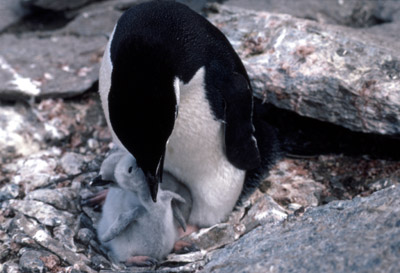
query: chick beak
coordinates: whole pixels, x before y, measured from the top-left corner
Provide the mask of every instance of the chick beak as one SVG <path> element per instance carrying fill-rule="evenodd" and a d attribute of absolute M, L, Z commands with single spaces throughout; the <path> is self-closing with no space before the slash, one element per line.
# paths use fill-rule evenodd
<path fill-rule="evenodd" d="M 108 185 L 114 183 L 114 181 L 107 180 L 103 180 L 102 176 L 100 175 L 99 175 L 93 179 L 90 183 L 89 186 L 103 186 Z"/>

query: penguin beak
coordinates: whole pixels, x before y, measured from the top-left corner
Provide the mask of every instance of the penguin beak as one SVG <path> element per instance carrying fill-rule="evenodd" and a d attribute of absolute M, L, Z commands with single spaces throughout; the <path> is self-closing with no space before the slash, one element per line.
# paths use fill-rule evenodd
<path fill-rule="evenodd" d="M 158 187 L 159 181 L 157 177 L 152 175 L 151 173 L 147 173 L 146 176 L 146 178 L 149 188 L 152 200 L 154 201 L 152 202 L 156 202 L 157 200 Z"/>
<path fill-rule="evenodd" d="M 103 180 L 101 175 L 99 175 L 93 179 L 90 183 L 89 186 L 103 186 L 107 185 L 112 184 L 115 182 L 113 181 L 107 180 Z"/>

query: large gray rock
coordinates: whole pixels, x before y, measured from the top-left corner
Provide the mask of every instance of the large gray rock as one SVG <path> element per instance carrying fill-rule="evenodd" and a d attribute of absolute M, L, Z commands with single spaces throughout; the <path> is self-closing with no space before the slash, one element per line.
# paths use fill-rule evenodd
<path fill-rule="evenodd" d="M 102 54 L 103 48 L 107 40 L 106 37 L 99 37 L 54 36 L 50 37 L 17 36 L 12 34 L 5 34 L 0 37 L 0 97 L 4 98 L 15 99 L 20 98 L 57 96 L 64 97 L 80 94 L 89 89 L 98 78 L 99 58 Z"/>
<path fill-rule="evenodd" d="M 27 10 L 26 10 L 20 5 L 19 1 L 11 0 L 1 0 L 0 3 L 0 33 L 5 29 L 11 25 L 17 23 L 23 16 L 27 14 Z"/>
<path fill-rule="evenodd" d="M 229 0 L 224 2 L 225 5 L 230 5 L 259 11 L 261 10 L 276 13 L 286 13 L 300 18 L 309 19 L 323 23 L 352 26 L 353 27 L 365 27 L 375 25 L 400 19 L 395 17 L 400 10 L 400 2 L 396 0 L 354 0 L 348 1 L 344 0 L 332 1 L 308 0 L 295 1 L 289 0 Z"/>
<path fill-rule="evenodd" d="M 255 95 L 279 107 L 297 112 L 302 115 L 337 124 L 356 131 L 386 134 L 400 134 L 400 61 L 399 56 L 400 42 L 388 45 L 378 38 L 349 28 L 318 24 L 314 22 L 283 15 L 252 11 L 224 6 L 214 5 L 210 8 L 214 13 L 209 15 L 209 19 L 224 32 L 243 60 L 252 81 Z"/>
<path fill-rule="evenodd" d="M 392 187 L 375 193 L 368 198 L 356 198 L 350 201 L 334 201 L 327 205 L 310 209 L 300 218 L 290 218 L 282 223 L 264 225 L 255 229 L 231 245 L 214 252 L 210 261 L 201 272 L 353 272 L 397 272 L 400 267 L 400 201 L 398 197 L 400 193 L 400 187 Z"/>
<path fill-rule="evenodd" d="M 107 40 L 117 20 L 122 13 L 120 5 L 130 6 L 139 1 L 126 0 L 122 1 L 107 1 L 85 7 L 79 14 L 71 14 L 76 17 L 65 26 L 55 31 L 24 32 L 17 35 L 11 33 L 0 35 L 0 98 L 11 99 L 26 99 L 32 97 L 69 97 L 83 93 L 92 87 L 98 80 L 98 72 L 101 59 Z M 53 3 L 60 1 L 47 1 Z M 70 1 L 62 1 L 68 3 Z"/>
<path fill-rule="evenodd" d="M 20 1 L 24 6 L 29 7 L 33 7 L 50 10 L 57 11 L 61 11 L 75 9 L 85 5 L 91 2 L 93 2 L 96 0 L 20 0 Z"/>

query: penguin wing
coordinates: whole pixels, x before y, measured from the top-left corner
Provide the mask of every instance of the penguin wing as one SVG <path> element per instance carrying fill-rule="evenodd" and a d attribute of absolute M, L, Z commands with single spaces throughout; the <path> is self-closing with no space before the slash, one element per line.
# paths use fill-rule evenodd
<path fill-rule="evenodd" d="M 178 206 L 173 203 L 172 202 L 172 207 L 173 215 L 174 217 L 185 232 L 186 232 L 186 221 L 181 210 L 180 210 Z"/>
<path fill-rule="evenodd" d="M 174 192 L 166 190 L 166 192 L 165 190 L 162 198 L 165 200 L 170 199 L 171 199 L 171 205 L 174 218 L 183 229 L 185 232 L 186 230 L 186 221 L 178 203 L 185 204 L 186 204 L 186 200 L 180 195 Z"/>
<path fill-rule="evenodd" d="M 224 107 L 222 111 L 217 109 L 217 117 L 219 112 L 224 112 L 219 114 L 224 121 L 225 129 L 225 143 L 226 155 L 229 161 L 236 167 L 240 169 L 247 170 L 257 168 L 260 164 L 260 156 L 257 144 L 257 140 L 254 136 L 255 131 L 252 120 L 253 112 L 253 94 L 247 76 L 237 72 L 227 70 L 227 68 L 217 61 L 213 61 L 207 69 L 206 82 L 208 94 L 213 93 L 221 97 L 222 103 L 220 103 L 219 108 Z"/>
<path fill-rule="evenodd" d="M 136 207 L 131 210 L 121 213 L 116 219 L 110 226 L 107 230 L 101 237 L 101 241 L 106 242 L 107 242 L 113 239 L 123 232 L 127 227 L 130 224 L 135 220 L 140 217 L 145 213 L 145 208 L 141 206 L 137 206 L 139 207 Z"/>

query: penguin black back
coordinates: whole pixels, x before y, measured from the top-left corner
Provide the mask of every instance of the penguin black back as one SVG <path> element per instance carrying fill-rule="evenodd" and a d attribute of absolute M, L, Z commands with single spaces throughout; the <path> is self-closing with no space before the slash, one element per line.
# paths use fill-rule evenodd
<path fill-rule="evenodd" d="M 254 131 L 252 123 L 252 92 L 246 71 L 241 61 L 224 35 L 203 17 L 182 4 L 166 1 L 168 2 L 149 2 L 138 5 L 125 12 L 118 22 L 111 41 L 110 54 L 112 65 L 111 85 L 108 100 L 110 120 L 113 129 L 121 142 L 136 158 L 138 164 L 148 176 L 155 180 L 161 180 L 166 143 L 173 130 L 179 98 L 175 85 L 177 78 L 184 83 L 188 83 L 201 67 L 205 67 L 205 91 L 215 120 L 222 120 L 226 123 L 225 134 L 226 156 L 235 167 L 245 170 L 258 166 L 260 160 L 256 142 L 252 135 Z"/>

